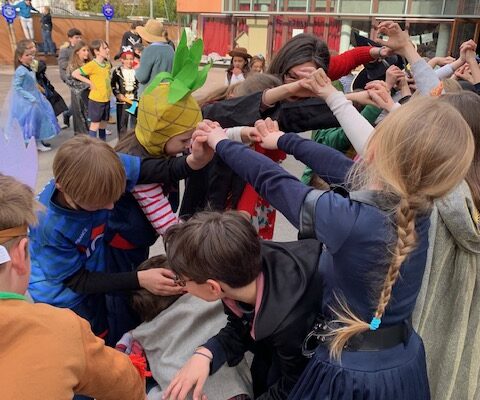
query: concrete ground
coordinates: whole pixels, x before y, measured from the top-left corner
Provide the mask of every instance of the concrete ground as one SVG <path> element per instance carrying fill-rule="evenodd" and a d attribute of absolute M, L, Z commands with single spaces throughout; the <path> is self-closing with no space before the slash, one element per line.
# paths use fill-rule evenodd
<path fill-rule="evenodd" d="M 59 136 L 49 141 L 53 150 L 45 153 L 39 153 L 39 168 L 36 192 L 40 192 L 44 186 L 52 178 L 52 164 L 57 148 L 66 140 L 73 137 L 73 132 L 72 127 L 62 130 Z M 274 240 L 281 241 L 285 241 L 296 240 L 297 230 L 279 213 L 277 213 L 277 222 L 275 227 Z M 201 97 L 210 91 L 222 85 L 224 81 L 225 70 L 220 68 L 214 68 L 210 71 L 208 79 L 204 87 L 196 92 L 196 96 Z M 58 66 L 49 66 L 47 72 L 48 77 L 56 89 L 63 97 L 68 104 L 70 100 L 70 89 L 60 80 Z M 0 107 L 2 107 L 7 94 L 10 89 L 13 75 L 13 67 L 9 66 L 0 66 L 0 93 L 4 94 L 0 98 Z M 289 156 L 283 163 L 283 167 L 298 177 L 302 174 L 303 166 L 298 162 Z M 112 130 L 112 134 L 107 139 L 110 144 L 115 145 L 117 140 L 116 129 L 116 125 L 109 125 L 108 129 Z M 152 248 L 152 255 L 160 253 L 164 250 L 160 239 Z M 62 124 L 61 117 L 59 117 L 60 126 Z M 0 148 L 0 158 L 2 150 Z"/>

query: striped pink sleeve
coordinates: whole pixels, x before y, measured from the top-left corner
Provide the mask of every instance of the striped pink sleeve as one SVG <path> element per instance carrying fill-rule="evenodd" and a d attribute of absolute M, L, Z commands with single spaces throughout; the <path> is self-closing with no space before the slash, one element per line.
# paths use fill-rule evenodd
<path fill-rule="evenodd" d="M 172 209 L 168 199 L 163 193 L 162 185 L 158 184 L 142 184 L 134 187 L 132 193 L 145 215 L 159 235 L 163 235 L 169 227 L 179 222 L 178 219 Z"/>

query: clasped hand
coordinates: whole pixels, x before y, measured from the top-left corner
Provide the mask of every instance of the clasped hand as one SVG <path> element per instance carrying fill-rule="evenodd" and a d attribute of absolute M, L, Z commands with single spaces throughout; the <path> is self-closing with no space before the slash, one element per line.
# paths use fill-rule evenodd
<path fill-rule="evenodd" d="M 266 118 L 268 119 L 256 121 L 254 128 L 250 130 L 249 134 L 252 140 L 259 143 L 264 148 L 270 150 L 275 150 L 277 148 L 278 139 L 285 133 L 279 130 L 278 122 L 271 119 L 272 118 Z M 206 142 L 211 148 L 215 150 L 219 142 L 228 138 L 223 128 L 216 122 L 208 120 L 204 120 L 198 124 L 196 130 L 193 134 L 192 139 L 199 141 Z"/>

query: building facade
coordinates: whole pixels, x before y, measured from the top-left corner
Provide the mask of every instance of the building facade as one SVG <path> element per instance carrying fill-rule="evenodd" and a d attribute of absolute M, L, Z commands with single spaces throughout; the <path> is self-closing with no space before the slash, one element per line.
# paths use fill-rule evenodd
<path fill-rule="evenodd" d="M 264 54 L 270 59 L 287 40 L 299 33 L 312 33 L 324 39 L 333 52 L 343 52 L 349 48 L 353 31 L 361 35 L 374 37 L 374 26 L 384 20 L 395 20 L 407 29 L 422 54 L 429 57 L 449 55 L 458 56 L 458 47 L 464 40 L 473 39 L 478 42 L 480 31 L 480 0 L 177 0 L 177 9 L 183 24 L 190 25 L 204 38 L 206 46 L 205 53 L 215 52 L 223 56 L 234 46 L 238 45 L 248 48 L 251 54 Z"/>

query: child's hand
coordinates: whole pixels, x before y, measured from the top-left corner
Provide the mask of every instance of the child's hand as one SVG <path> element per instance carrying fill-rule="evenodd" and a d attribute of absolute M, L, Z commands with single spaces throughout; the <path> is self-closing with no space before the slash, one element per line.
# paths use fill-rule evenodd
<path fill-rule="evenodd" d="M 387 88 L 387 90 L 391 90 L 396 85 L 398 80 L 404 77 L 404 73 L 399 67 L 395 65 L 391 65 L 387 70 L 386 73 L 386 77 L 385 81 Z"/>
<path fill-rule="evenodd" d="M 166 296 L 181 294 L 185 292 L 184 288 L 175 284 L 174 280 L 175 274 L 170 270 L 163 268 L 153 268 L 153 269 L 138 271 L 137 274 L 140 286 L 155 295 Z"/>
<path fill-rule="evenodd" d="M 241 134 L 242 142 L 245 143 L 252 143 L 261 142 L 262 138 L 256 128 L 252 127 L 243 127 L 241 130 Z"/>
<path fill-rule="evenodd" d="M 464 64 L 462 67 L 458 68 L 455 72 L 455 76 L 457 79 L 461 79 L 469 82 L 473 84 L 475 82 L 474 81 L 470 68 L 468 64 Z"/>
<path fill-rule="evenodd" d="M 194 137 L 192 136 L 191 150 L 191 154 L 187 158 L 187 162 L 192 169 L 197 170 L 202 168 L 206 166 L 212 159 L 214 154 L 214 149 L 210 148 L 207 142 L 207 135 L 198 135 Z"/>
<path fill-rule="evenodd" d="M 214 150 L 219 142 L 228 138 L 223 128 L 219 127 L 219 126 L 213 129 L 208 127 L 202 127 L 200 123 L 192 137 L 192 139 L 196 139 L 200 137 L 206 137 L 206 142 L 210 148 Z"/>
<path fill-rule="evenodd" d="M 274 121 L 269 118 L 265 120 L 259 120 L 255 122 L 255 127 L 258 133 L 261 138 L 261 147 L 270 150 L 274 150 L 278 149 L 278 141 L 281 136 L 285 133 L 279 130 L 278 121 Z"/>
<path fill-rule="evenodd" d="M 370 97 L 375 104 L 379 108 L 384 109 L 390 112 L 393 108 L 395 104 L 389 92 L 383 85 L 378 84 L 376 85 L 370 85 L 368 88 L 368 93 Z"/>
<path fill-rule="evenodd" d="M 332 94 L 337 92 L 337 90 L 332 84 L 330 79 L 322 68 L 318 68 L 309 78 L 302 79 L 299 83 L 303 89 L 310 91 L 312 96 L 321 97 L 319 98 L 326 99 Z"/>
<path fill-rule="evenodd" d="M 237 76 L 241 74 L 242 74 L 242 70 L 239 68 L 235 68 L 237 67 L 233 68 L 232 73 L 233 75 Z"/>
<path fill-rule="evenodd" d="M 90 81 L 89 85 L 90 87 L 90 91 L 95 91 L 96 89 L 95 84 L 94 86 L 93 82 Z"/>
<path fill-rule="evenodd" d="M 200 348 L 196 350 L 206 355 L 196 354 L 193 355 L 176 375 L 167 388 L 164 393 L 162 400 L 184 400 L 193 388 L 193 400 L 207 400 L 207 396 L 203 394 L 203 387 L 209 375 L 211 359 L 213 355 L 207 348 Z"/>
<path fill-rule="evenodd" d="M 377 30 L 379 34 L 384 34 L 388 36 L 388 40 L 377 38 L 376 41 L 381 44 L 388 47 L 398 54 L 405 57 L 406 50 L 414 49 L 413 45 L 410 41 L 409 35 L 407 31 L 403 31 L 400 26 L 396 23 L 392 21 L 385 21 L 378 24 Z"/>

